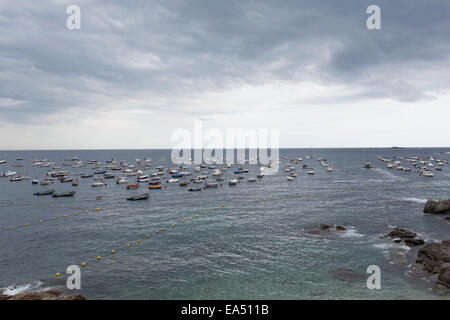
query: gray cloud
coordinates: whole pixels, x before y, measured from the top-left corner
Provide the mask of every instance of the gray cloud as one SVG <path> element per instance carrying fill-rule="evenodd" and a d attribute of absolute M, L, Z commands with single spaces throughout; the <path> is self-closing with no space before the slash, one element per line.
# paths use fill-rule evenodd
<path fill-rule="evenodd" d="M 134 99 L 146 94 L 159 98 L 143 104 L 142 108 L 183 110 L 182 99 L 206 91 L 213 91 L 240 83 L 264 84 L 279 80 L 297 82 L 306 80 L 329 84 L 344 84 L 353 87 L 358 93 L 341 99 L 389 99 L 406 102 L 433 99 L 429 92 L 448 89 L 450 10 L 449 1 L 419 0 L 377 1 L 382 10 L 382 30 L 370 31 L 365 27 L 366 15 L 365 10 L 372 1 L 199 1 L 77 1 L 82 11 L 82 29 L 72 31 L 65 28 L 66 8 L 73 1 L 17 1 L 12 4 L 2 0 L 0 6 L 0 118 L 12 122 L 29 121 L 37 114 L 50 114 L 69 108 L 94 108 L 107 105 L 114 100 Z"/>

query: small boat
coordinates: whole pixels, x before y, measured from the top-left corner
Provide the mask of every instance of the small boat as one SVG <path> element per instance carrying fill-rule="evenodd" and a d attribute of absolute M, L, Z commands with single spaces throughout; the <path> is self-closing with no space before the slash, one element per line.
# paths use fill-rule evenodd
<path fill-rule="evenodd" d="M 371 163 L 369 162 L 367 162 L 363 167 L 363 168 L 368 169 L 372 169 L 373 167 Z"/>
<path fill-rule="evenodd" d="M 42 186 L 46 185 L 50 185 L 51 183 L 51 181 L 49 180 L 44 180 L 40 182 L 41 187 Z"/>
<path fill-rule="evenodd" d="M 32 184 L 38 184 L 39 182 L 39 180 L 37 179 L 33 179 L 32 182 Z"/>
<path fill-rule="evenodd" d="M 172 178 L 175 178 L 184 177 L 184 173 L 176 173 L 178 174 L 174 174 L 173 173 Z"/>
<path fill-rule="evenodd" d="M 72 187 L 73 186 L 75 187 L 79 185 L 78 180 L 77 178 L 76 181 L 72 183 Z"/>
<path fill-rule="evenodd" d="M 73 178 L 69 177 L 61 177 L 60 182 L 61 180 L 61 184 L 62 183 L 72 182 L 73 180 Z"/>
<path fill-rule="evenodd" d="M 105 169 L 97 169 L 99 170 L 95 170 L 94 173 L 95 174 L 104 174 L 108 171 Z"/>
<path fill-rule="evenodd" d="M 248 177 L 247 182 L 255 182 L 258 180 L 255 178 L 249 178 Z"/>
<path fill-rule="evenodd" d="M 149 185 L 149 189 L 162 189 L 162 185 L 160 184 L 158 185 Z"/>
<path fill-rule="evenodd" d="M 179 183 L 179 186 L 186 186 L 190 183 L 187 181 L 183 181 Z"/>
<path fill-rule="evenodd" d="M 145 200 L 149 198 L 151 196 L 147 193 L 146 193 L 144 194 L 143 194 L 136 196 L 128 198 L 127 199 L 128 201 L 132 201 Z"/>
<path fill-rule="evenodd" d="M 330 167 L 326 167 L 326 171 L 328 172 L 332 172 L 333 170 L 334 169 Z"/>
<path fill-rule="evenodd" d="M 126 177 L 122 177 L 120 178 L 115 182 L 118 184 L 124 184 L 128 183 L 128 181 Z"/>
<path fill-rule="evenodd" d="M 310 170 L 308 170 L 307 173 L 309 175 L 314 175 L 315 173 L 316 172 L 312 169 Z"/>
<path fill-rule="evenodd" d="M 91 185 L 91 187 L 100 187 L 104 186 L 104 183 L 102 182 L 93 182 Z"/>
<path fill-rule="evenodd" d="M 240 182 L 236 179 L 232 179 L 229 181 L 229 185 L 232 186 L 233 185 L 237 185 L 238 182 Z"/>
<path fill-rule="evenodd" d="M 170 179 L 166 182 L 171 183 L 179 182 L 179 179 L 172 179 L 174 178 Z"/>
<path fill-rule="evenodd" d="M 51 196 L 54 197 L 70 197 L 75 196 L 73 195 L 77 192 L 75 191 L 69 191 L 71 192 L 59 193 L 55 193 Z"/>
<path fill-rule="evenodd" d="M 89 178 L 93 177 L 93 174 L 83 174 L 82 173 L 81 178 Z"/>
<path fill-rule="evenodd" d="M 12 182 L 16 182 L 21 181 L 25 179 L 25 177 L 21 176 L 17 176 L 19 177 L 14 177 L 10 178 L 11 183 Z"/>
<path fill-rule="evenodd" d="M 131 184 L 127 186 L 127 189 L 135 189 L 139 188 L 139 184 Z"/>
<path fill-rule="evenodd" d="M 42 191 L 34 193 L 33 195 L 41 196 L 42 195 L 50 195 L 54 193 L 56 191 L 53 189 L 50 190 Z"/>
<path fill-rule="evenodd" d="M 104 178 L 107 179 L 114 179 L 115 177 L 115 175 L 111 174 L 113 173 L 108 172 L 104 174 Z"/>
<path fill-rule="evenodd" d="M 293 181 L 296 179 L 290 176 L 287 176 L 287 180 L 289 181 Z"/>
<path fill-rule="evenodd" d="M 218 183 L 205 183 L 205 188 L 216 188 L 218 187 Z"/>
<path fill-rule="evenodd" d="M 192 187 L 187 190 L 192 192 L 193 191 L 201 191 L 201 188 L 200 187 L 194 188 Z"/>

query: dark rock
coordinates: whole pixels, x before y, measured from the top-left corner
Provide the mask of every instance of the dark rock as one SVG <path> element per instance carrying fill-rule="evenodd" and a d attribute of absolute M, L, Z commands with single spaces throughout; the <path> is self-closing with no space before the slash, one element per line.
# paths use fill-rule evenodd
<path fill-rule="evenodd" d="M 330 225 L 322 224 L 319 226 L 321 230 L 328 230 L 332 227 Z"/>
<path fill-rule="evenodd" d="M 425 241 L 423 239 L 419 238 L 414 238 L 412 239 L 408 238 L 404 240 L 404 243 L 409 246 L 412 247 L 422 245 L 426 244 L 425 243 Z"/>
<path fill-rule="evenodd" d="M 423 213 L 427 213 L 440 214 L 450 213 L 450 199 L 448 200 L 439 200 L 441 201 L 428 200 L 425 205 Z"/>
<path fill-rule="evenodd" d="M 337 227 L 336 225 L 336 230 L 339 231 L 346 231 L 346 228 L 342 226 L 338 225 Z"/>
<path fill-rule="evenodd" d="M 18 293 L 12 296 L 0 294 L 0 300 L 85 300 L 85 297 L 80 294 L 75 295 L 71 296 L 63 296 L 61 291 L 55 290 L 46 290 L 48 291 L 36 292 L 24 292 Z"/>
<path fill-rule="evenodd" d="M 450 220 L 450 216 L 448 217 L 446 217 L 445 220 Z"/>
<path fill-rule="evenodd" d="M 450 293 L 450 240 L 443 240 L 442 243 L 434 243 L 428 244 L 419 250 L 418 255 L 416 261 L 418 263 L 423 264 L 424 270 L 430 273 L 436 274 L 438 275 L 437 288 L 439 292 L 444 291 L 441 289 L 446 288 Z"/>
<path fill-rule="evenodd" d="M 396 227 L 387 235 L 390 237 L 395 238 L 399 238 L 403 240 L 409 238 L 411 239 L 416 237 L 418 235 L 415 233 L 402 228 Z"/>

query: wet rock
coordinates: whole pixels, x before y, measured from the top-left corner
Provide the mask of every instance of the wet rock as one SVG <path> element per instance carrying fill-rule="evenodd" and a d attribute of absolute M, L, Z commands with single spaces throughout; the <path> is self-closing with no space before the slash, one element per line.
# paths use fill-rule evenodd
<path fill-rule="evenodd" d="M 399 238 L 403 240 L 408 238 L 411 239 L 416 237 L 418 235 L 415 233 L 402 228 L 396 227 L 388 234 L 389 237 L 394 238 Z"/>
<path fill-rule="evenodd" d="M 336 225 L 328 224 L 319 224 L 317 225 L 312 225 L 308 226 L 303 229 L 304 232 L 312 235 L 327 236 L 339 233 L 346 232 L 347 230 L 344 226 L 340 225 L 334 226 Z"/>
<path fill-rule="evenodd" d="M 441 293 L 450 293 L 450 240 L 444 240 L 440 243 L 434 243 L 428 244 L 419 250 L 416 262 L 422 264 L 424 268 L 424 270 L 430 273 L 437 274 L 438 278 L 435 289 Z"/>
<path fill-rule="evenodd" d="M 440 201 L 429 200 L 426 202 L 423 213 L 441 214 L 450 213 L 450 199 L 448 200 L 438 200 Z"/>
<path fill-rule="evenodd" d="M 408 238 L 404 240 L 404 243 L 409 246 L 412 247 L 422 245 L 426 244 L 425 243 L 425 241 L 423 239 L 419 238 L 415 238 L 411 239 Z"/>
<path fill-rule="evenodd" d="M 71 296 L 63 296 L 62 292 L 58 290 L 46 290 L 48 291 L 36 292 L 24 292 L 18 293 L 12 296 L 0 294 L 0 300 L 85 300 L 85 297 L 80 294 L 75 295 Z"/>

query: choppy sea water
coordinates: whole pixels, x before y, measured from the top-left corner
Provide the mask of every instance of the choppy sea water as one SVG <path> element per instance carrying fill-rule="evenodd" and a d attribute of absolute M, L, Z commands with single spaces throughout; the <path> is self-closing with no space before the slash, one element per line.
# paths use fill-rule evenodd
<path fill-rule="evenodd" d="M 401 226 L 416 232 L 428 242 L 450 237 L 450 224 L 437 218 L 421 214 L 426 198 L 450 198 L 450 167 L 446 166 L 432 178 L 420 177 L 417 171 L 407 172 L 389 169 L 376 157 L 409 156 L 450 158 L 450 149 L 312 149 L 312 156 L 326 158 L 335 171 L 329 173 L 314 159 L 305 158 L 310 151 L 303 149 L 280 149 L 280 158 L 285 155 L 290 159 L 302 157 L 303 161 L 296 165 L 298 176 L 293 182 L 287 181 L 283 167 L 287 160 L 282 160 L 279 173 L 254 183 L 242 182 L 235 186 L 229 186 L 226 180 L 220 188 L 191 192 L 175 183 L 162 190 L 147 190 L 145 186 L 135 190 L 127 190 L 125 185 L 118 185 L 112 180 L 106 180 L 108 186 L 91 188 L 92 178 L 79 180 L 79 186 L 57 182 L 50 186 L 31 185 L 31 181 L 10 182 L 8 178 L 0 178 L 0 286 L 7 293 L 65 287 L 65 269 L 72 264 L 82 267 L 82 289 L 78 292 L 90 299 L 405 299 L 443 298 L 432 294 L 433 281 L 427 277 L 421 279 L 413 275 L 410 269 L 416 251 L 380 238 L 394 226 Z M 75 156 L 82 160 L 125 160 L 130 164 L 136 164 L 135 158 L 152 158 L 152 168 L 145 173 L 153 173 L 158 165 L 169 166 L 170 150 L 101 150 L 95 151 L 0 151 L 0 158 L 9 162 L 0 166 L 0 172 L 11 170 L 41 178 L 49 168 L 34 168 L 29 159 L 45 158 L 60 165 L 68 158 Z M 311 235 L 303 229 L 322 223 L 345 225 L 350 231 L 341 234 L 326 236 Z M 381 290 L 368 290 L 366 286 L 366 267 L 377 264 L 382 269 Z M 32 193 L 54 187 L 58 192 L 76 190 L 75 198 L 35 197 Z M 149 191 L 151 195 L 150 200 L 131 202 L 125 198 Z M 339 269 L 349 269 L 362 276 L 343 278 L 336 275 Z M 60 167 L 73 173 L 81 172 L 92 173 L 93 164 L 82 168 Z M 315 168 L 316 175 L 309 175 L 300 167 L 305 163 Z M 256 177 L 257 167 L 247 164 L 247 177 Z M 377 168 L 367 170 L 361 168 L 368 160 Z M 228 181 L 233 175 L 235 165 L 224 174 Z M 24 167 L 13 167 L 20 162 Z"/>

